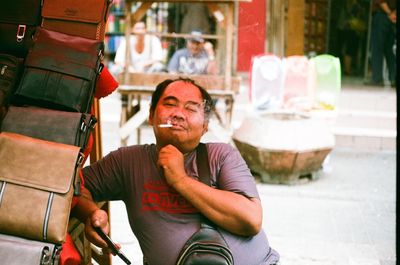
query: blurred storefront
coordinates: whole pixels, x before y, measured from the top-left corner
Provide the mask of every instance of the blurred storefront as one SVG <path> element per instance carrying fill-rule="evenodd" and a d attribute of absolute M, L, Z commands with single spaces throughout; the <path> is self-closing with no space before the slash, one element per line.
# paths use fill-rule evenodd
<path fill-rule="evenodd" d="M 294 0 L 254 0 L 250 2 L 240 2 L 238 10 L 238 31 L 237 54 L 237 71 L 249 71 L 251 63 L 251 58 L 256 55 L 271 53 L 281 57 L 293 55 L 303 55 L 310 56 L 327 53 L 343 59 L 343 53 L 342 40 L 338 26 L 341 13 L 350 2 L 356 3 L 359 7 L 360 18 L 358 26 L 359 30 L 357 34 L 358 43 L 352 63 L 352 67 L 356 70 L 352 73 L 357 76 L 364 76 L 367 72 L 368 36 L 370 5 L 370 0 L 356 0 L 352 1 L 340 0 L 306 0 L 302 1 Z"/>

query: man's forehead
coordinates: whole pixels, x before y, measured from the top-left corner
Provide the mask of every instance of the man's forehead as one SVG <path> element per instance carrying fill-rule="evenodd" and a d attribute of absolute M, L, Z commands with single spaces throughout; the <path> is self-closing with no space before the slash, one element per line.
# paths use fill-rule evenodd
<path fill-rule="evenodd" d="M 200 91 L 199 88 L 192 84 L 188 82 L 180 81 L 177 81 L 170 83 L 166 88 L 162 96 L 162 97 L 173 96 L 179 99 L 180 98 L 189 98 L 202 99 L 202 96 Z"/>

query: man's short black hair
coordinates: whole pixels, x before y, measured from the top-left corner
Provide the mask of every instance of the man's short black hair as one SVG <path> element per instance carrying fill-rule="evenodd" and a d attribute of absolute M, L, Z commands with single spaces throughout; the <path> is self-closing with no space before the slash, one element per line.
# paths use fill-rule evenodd
<path fill-rule="evenodd" d="M 152 95 L 151 100 L 151 104 L 150 108 L 153 113 L 154 113 L 157 104 L 165 90 L 168 85 L 172 83 L 177 81 L 181 81 L 192 84 L 200 90 L 202 97 L 204 101 L 204 112 L 206 120 L 208 120 L 210 116 L 212 108 L 212 103 L 213 105 L 212 99 L 208 92 L 203 87 L 199 85 L 193 80 L 189 78 L 184 78 L 180 77 L 176 79 L 167 79 L 157 85 L 155 90 Z"/>

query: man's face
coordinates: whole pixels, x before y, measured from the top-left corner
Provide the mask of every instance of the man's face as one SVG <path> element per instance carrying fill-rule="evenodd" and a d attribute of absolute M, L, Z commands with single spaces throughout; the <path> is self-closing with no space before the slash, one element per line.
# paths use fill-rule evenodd
<path fill-rule="evenodd" d="M 194 149 L 198 144 L 203 134 L 207 131 L 208 125 L 204 113 L 204 103 L 199 89 L 195 86 L 189 83 L 181 81 L 176 81 L 168 85 L 156 106 L 154 113 L 150 112 L 149 122 L 153 127 L 158 146 L 162 147 L 166 145 L 171 144 L 178 148 L 182 153 L 186 153 Z M 171 124 L 173 127 L 159 127 L 160 124 Z"/>
<path fill-rule="evenodd" d="M 146 32 L 146 28 L 145 23 L 140 21 L 140 22 L 135 23 L 132 29 L 133 34 L 138 35 L 144 35 Z"/>
<path fill-rule="evenodd" d="M 196 55 L 200 53 L 203 48 L 204 43 L 203 42 L 199 42 L 191 40 L 188 40 L 187 43 L 187 48 L 192 55 Z"/>

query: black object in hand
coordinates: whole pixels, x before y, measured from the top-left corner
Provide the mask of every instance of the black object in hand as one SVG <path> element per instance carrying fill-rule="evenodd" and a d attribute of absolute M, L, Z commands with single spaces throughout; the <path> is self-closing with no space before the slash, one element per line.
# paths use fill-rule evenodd
<path fill-rule="evenodd" d="M 119 250 L 115 244 L 108 235 L 105 234 L 100 227 L 94 227 L 94 229 L 103 240 L 106 241 L 106 242 L 108 246 L 111 250 L 113 255 L 118 255 L 126 264 L 130 265 L 131 263 L 127 257 Z"/>

